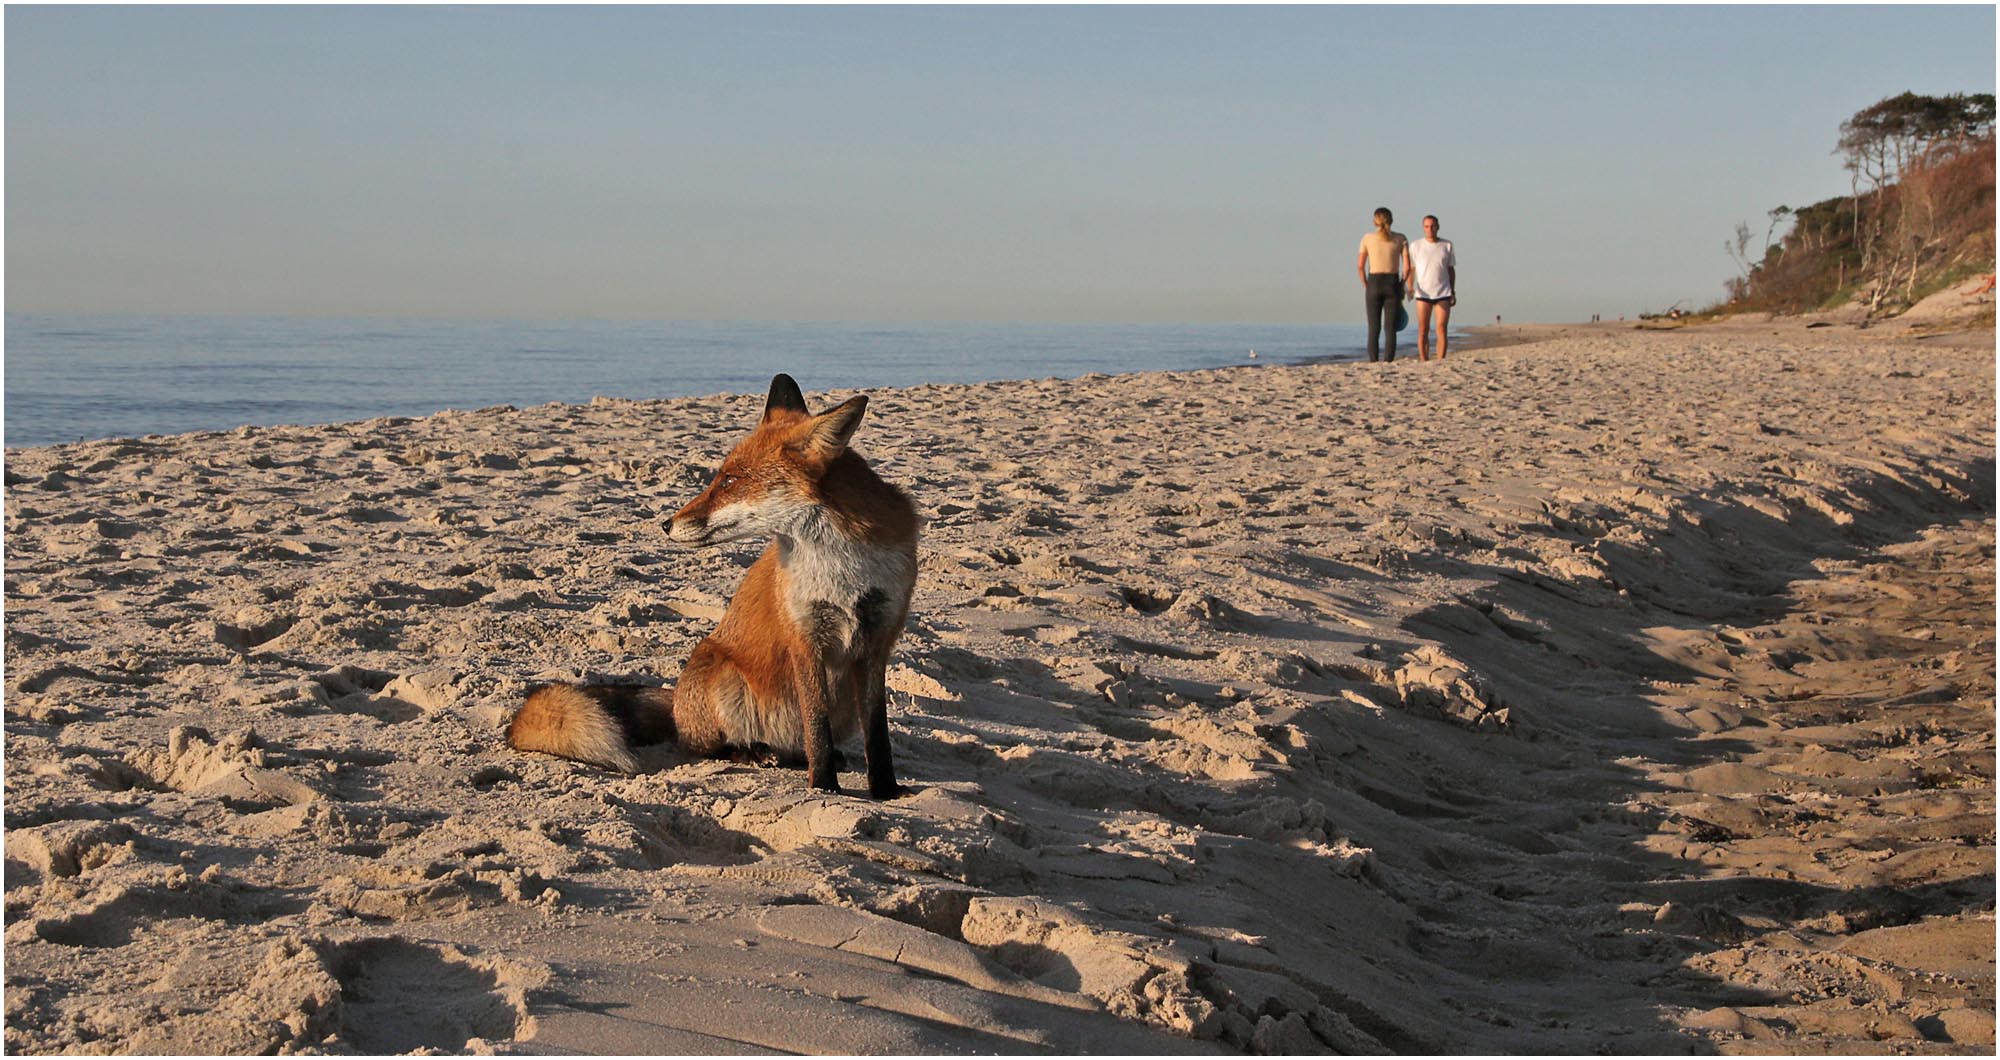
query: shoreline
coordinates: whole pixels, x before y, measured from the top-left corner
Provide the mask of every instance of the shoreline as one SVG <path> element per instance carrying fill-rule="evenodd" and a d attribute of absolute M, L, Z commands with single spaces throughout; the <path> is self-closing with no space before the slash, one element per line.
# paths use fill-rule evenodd
<path fill-rule="evenodd" d="M 1632 325 L 1622 322 L 1609 322 L 1553 323 L 1530 322 L 1516 325 L 1478 325 L 1467 329 L 1468 341 L 1464 349 L 1494 349 L 1604 332 L 1631 329 Z"/>
<path fill-rule="evenodd" d="M 5 446 L 5 452 L 21 451 L 120 440 L 138 440 L 170 438 L 185 434 L 226 434 L 249 426 L 264 429 L 329 426 L 386 419 L 419 419 L 433 415 L 507 406 L 523 409 L 549 403 L 577 403 L 588 398 L 538 400 L 534 398 L 451 404 L 441 397 L 439 406 L 426 410 L 392 409 L 369 416 L 351 408 L 335 418 L 279 423 L 256 423 L 240 422 L 135 433 L 127 431 L 90 437 L 68 438 L 56 441 Z M 988 382 L 1028 382 L 1051 378 L 1074 379 L 1096 374 L 1128 375 L 1137 372 L 1172 372 L 1243 367 L 1300 366 L 1316 364 L 1364 363 L 1366 349 L 1358 345 L 1323 353 L 1279 355 L 1249 359 L 1215 355 L 1215 362 L 1197 367 L 1151 367 L 1122 372 L 1080 371 L 1073 374 L 1030 376 Z M 659 395 L 613 398 L 617 400 L 657 400 L 675 398 L 722 399 L 729 394 L 719 391 L 707 394 Z M 1469 350 L 1478 344 L 1468 331 L 1453 330 L 1455 348 Z M 1414 358 L 1413 333 L 1406 332 L 1401 345 L 1405 354 Z M 16 425 L 23 422 L 21 410 L 34 404 L 31 400 L 24 404 L 17 402 Z M 1353 323 L 1325 325 L 1333 329 L 1361 327 Z M 339 323 L 353 323 L 369 318 L 336 318 Z M 1097 327 L 1117 328 L 1121 325 L 1093 325 Z M 1258 325 L 1225 325 L 1251 328 Z M 927 383 L 915 383 L 902 386 L 921 386 Z M 867 389 L 898 389 L 894 386 Z"/>
<path fill-rule="evenodd" d="M 1805 329 L 1830 327 L 1884 341 L 1917 338 L 1929 345 L 1956 346 L 1990 344 L 1993 335 L 1991 322 L 1928 319 L 1905 321 L 1899 318 L 1870 322 L 1816 315 L 1771 318 L 1768 314 L 1751 314 L 1712 321 L 1668 324 L 1617 321 L 1561 323 L 1533 322 L 1503 326 L 1479 325 L 1453 330 L 1453 352 L 1464 353 L 1595 335 L 1704 329 L 1733 333 L 1751 330 L 1785 336 Z M 33 445 L 9 446 L 3 451 L 12 453 L 118 441 L 156 441 L 188 434 L 223 435 L 244 431 L 318 428 L 387 420 L 409 420 L 502 407 L 531 408 L 552 402 L 529 402 L 498 405 L 441 408 L 427 413 L 386 413 L 379 416 L 314 423 L 240 424 L 165 433 L 123 434 Z M 1066 376 L 1049 376 L 985 381 L 989 383 L 1027 383 L 1081 379 L 1098 375 L 1112 376 L 1250 368 L 1278 368 L 1365 363 L 1365 350 L 1354 348 L 1331 354 L 1278 360 L 1233 361 L 1194 368 L 1151 368 L 1111 373 L 1092 371 Z M 714 401 L 729 398 L 728 392 L 713 394 L 642 398 L 608 398 L 620 401 Z M 1415 360 L 1413 337 L 1400 341 L 1398 360 Z M 843 393 L 909 389 L 905 387 L 840 388 Z M 970 386 L 984 383 L 946 383 L 925 385 Z"/>
<path fill-rule="evenodd" d="M 1610 321 L 1559 323 L 1530 322 L 1516 325 L 1481 325 L 1468 328 L 1464 349 L 1493 349 L 1566 339 L 1637 332 L 1687 332 L 1739 336 L 1751 332 L 1782 337 L 1806 334 L 1819 329 L 1831 329 L 1877 342 L 1921 341 L 1928 345 L 1976 348 L 1991 347 L 1995 334 L 1993 321 L 1972 315 L 1955 317 L 1899 315 L 1871 321 L 1840 313 L 1814 313 L 1780 316 L 1768 313 L 1746 313 L 1712 319 L 1677 321 Z"/>
<path fill-rule="evenodd" d="M 1874 331 L 1765 325 L 1652 332 L 1605 326 L 1375 371 L 1271 365 L 875 390 L 855 444 L 926 516 L 916 609 L 889 671 L 894 749 L 911 796 L 887 803 L 806 792 L 800 775 L 650 750 L 632 777 L 505 750 L 499 730 L 529 684 L 595 675 L 667 680 L 725 608 L 752 549 L 675 549 L 658 528 L 757 417 L 761 395 L 539 406 L 8 450 L 8 1046 L 16 1051 L 500 1047 L 631 1052 L 1244 1051 L 1534 1052 L 1992 1050 L 1994 370 L 1989 350 Z"/>

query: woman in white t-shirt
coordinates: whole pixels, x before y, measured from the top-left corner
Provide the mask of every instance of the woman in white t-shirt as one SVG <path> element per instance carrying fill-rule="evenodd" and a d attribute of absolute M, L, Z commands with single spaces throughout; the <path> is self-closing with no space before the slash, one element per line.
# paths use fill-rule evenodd
<path fill-rule="evenodd" d="M 1408 244 L 1406 255 L 1408 265 L 1405 280 L 1416 299 L 1419 355 L 1421 360 L 1429 360 L 1427 344 L 1431 319 L 1436 318 L 1436 344 L 1438 359 L 1444 359 L 1447 351 L 1447 328 L 1451 309 L 1455 304 L 1455 256 L 1452 242 L 1436 238 L 1440 223 L 1435 215 L 1426 215 L 1422 223 L 1425 236 Z"/>

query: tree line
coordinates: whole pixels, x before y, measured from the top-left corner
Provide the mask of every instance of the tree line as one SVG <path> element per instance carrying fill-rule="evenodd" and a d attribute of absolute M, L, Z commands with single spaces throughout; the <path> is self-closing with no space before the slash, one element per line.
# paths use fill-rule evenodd
<path fill-rule="evenodd" d="M 1738 263 L 1739 273 L 1725 285 L 1733 305 L 1797 312 L 1859 296 L 1872 313 L 1890 303 L 1914 301 L 1919 290 L 1993 259 L 1994 94 L 1921 95 L 1906 91 L 1863 108 L 1841 124 L 1835 151 L 1850 176 L 1850 194 L 1796 210 L 1781 205 L 1768 212 L 1761 253 L 1751 254 L 1758 237 L 1749 222 L 1739 222 L 1723 249 Z M 1789 222 L 1790 228 L 1781 239 L 1777 231 Z"/>

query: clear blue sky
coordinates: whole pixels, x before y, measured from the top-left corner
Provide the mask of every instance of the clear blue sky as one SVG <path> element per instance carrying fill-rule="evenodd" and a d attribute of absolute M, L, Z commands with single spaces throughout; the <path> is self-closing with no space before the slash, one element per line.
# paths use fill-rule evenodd
<path fill-rule="evenodd" d="M 1736 222 L 1847 191 L 1832 145 L 1843 117 L 1894 92 L 1994 91 L 1995 11 L 1987 7 L 1155 8 L 6 8 L 6 308 L 33 311 L 836 320 L 1353 321 L 1362 317 L 1354 247 L 1375 205 L 1392 206 L 1405 232 L 1432 211 L 1459 248 L 1463 317 L 1562 320 L 1715 300 L 1733 266 L 1721 248 Z"/>

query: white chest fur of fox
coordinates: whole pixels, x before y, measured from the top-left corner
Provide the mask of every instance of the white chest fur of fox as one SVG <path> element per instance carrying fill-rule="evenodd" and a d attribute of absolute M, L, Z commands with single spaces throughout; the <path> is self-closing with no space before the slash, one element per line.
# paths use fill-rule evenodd
<path fill-rule="evenodd" d="M 785 605 L 788 613 L 810 636 L 826 638 L 829 654 L 865 651 L 869 637 L 882 631 L 890 617 L 906 611 L 914 581 L 915 561 L 914 553 L 830 535 L 800 543 L 779 541 L 779 563 L 785 574 Z"/>
<path fill-rule="evenodd" d="M 915 570 L 914 554 L 845 540 L 805 540 L 781 539 L 775 547 L 784 615 L 795 628 L 797 640 L 810 646 L 801 683 L 815 679 L 824 683 L 828 731 L 836 744 L 853 737 L 866 719 L 871 658 L 884 657 L 904 623 Z M 797 692 L 781 688 L 775 696 L 761 696 L 745 681 L 718 691 L 714 701 L 726 742 L 735 747 L 763 746 L 781 756 L 808 755 L 804 712 L 786 705 Z"/>
<path fill-rule="evenodd" d="M 885 667 L 905 622 L 915 581 L 918 520 L 914 506 L 901 490 L 879 478 L 847 445 L 867 405 L 861 396 L 816 416 L 809 413 L 795 383 L 782 374 L 774 379 L 760 425 L 729 454 L 708 487 L 670 520 L 669 538 L 696 545 L 748 537 L 769 537 L 772 543 L 745 576 L 719 626 L 692 653 L 673 692 L 630 686 L 558 686 L 532 691 L 508 729 L 510 745 L 628 770 L 637 767 L 629 746 L 668 738 L 698 755 L 773 750 L 783 758 L 803 758 L 813 787 L 838 791 L 834 744 L 862 731 L 870 793 L 879 798 L 897 794 L 886 714 Z"/>

